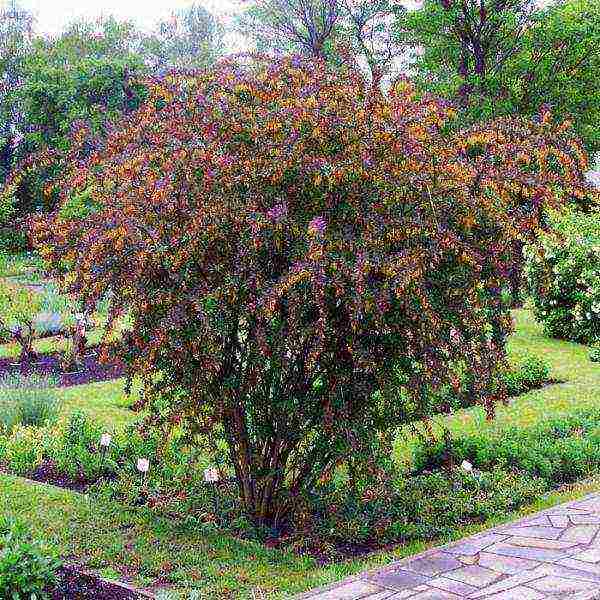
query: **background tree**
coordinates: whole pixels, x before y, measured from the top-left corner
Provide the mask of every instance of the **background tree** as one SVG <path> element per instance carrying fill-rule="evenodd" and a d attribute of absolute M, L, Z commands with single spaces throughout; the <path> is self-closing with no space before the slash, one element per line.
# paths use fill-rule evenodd
<path fill-rule="evenodd" d="M 431 391 L 459 385 L 457 366 L 475 382 L 476 392 L 491 413 L 494 401 L 503 395 L 496 376 L 512 321 L 502 295 L 502 281 L 513 260 L 510 243 L 518 236 L 530 239 L 538 229 L 545 206 L 561 203 L 560 189 L 581 194 L 582 148 L 543 114 L 535 123 L 514 117 L 454 134 L 446 129 L 453 110 L 431 96 L 419 100 L 411 86 L 401 81 L 386 94 L 372 89 L 358 73 L 295 57 L 273 61 L 226 62 L 192 77 L 169 76 L 151 87 L 149 101 L 119 122 L 89 159 L 72 163 L 63 177 L 60 210 L 36 225 L 34 233 L 42 253 L 58 274 L 67 269 L 66 288 L 89 308 L 111 292 L 113 315 L 126 310 L 133 326 L 117 351 L 146 384 L 142 402 L 149 415 L 148 424 L 167 432 L 176 427 L 190 435 L 190 443 L 228 448 L 228 472 L 235 474 L 242 506 L 255 523 L 279 527 L 296 507 L 299 499 L 343 462 L 373 469 L 374 450 L 390 451 L 385 443 L 400 424 L 429 415 Z M 87 210 L 65 219 L 63 209 L 85 193 Z"/>
<path fill-rule="evenodd" d="M 1 122 L 0 143 L 0 177 L 5 177 L 12 167 L 14 159 L 14 150 L 18 141 L 21 116 L 19 103 L 16 101 L 15 94 L 22 82 L 23 76 L 23 62 L 31 41 L 33 17 L 30 13 L 20 8 L 17 2 L 12 1 L 0 11 L 0 118 Z"/>
<path fill-rule="evenodd" d="M 140 49 L 151 71 L 160 73 L 170 69 L 192 69 L 203 68 L 215 62 L 223 54 L 225 27 L 214 15 L 201 5 L 195 3 L 174 13 L 170 19 L 160 22 L 153 33 L 143 37 Z"/>
<path fill-rule="evenodd" d="M 399 56 L 401 48 L 392 34 L 392 24 L 396 14 L 404 9 L 394 0 L 255 0 L 247 6 L 238 23 L 239 30 L 254 42 L 259 51 L 273 51 L 279 54 L 296 53 L 337 64 L 350 58 L 365 68 L 375 85 L 379 84 L 384 77 L 389 74 Z"/>
<path fill-rule="evenodd" d="M 544 6 L 529 0 L 468 0 L 462 3 L 451 0 L 426 0 L 422 7 L 410 12 L 396 23 L 400 39 L 415 49 L 413 65 L 418 79 L 426 89 L 457 101 L 465 108 L 464 117 L 472 122 L 509 114 L 535 115 L 544 104 L 561 118 L 571 118 L 577 133 L 581 136 L 588 150 L 595 151 L 600 147 L 600 97 L 595 78 L 600 66 L 600 0 L 569 0 Z"/>
<path fill-rule="evenodd" d="M 21 106 L 17 99 L 18 91 L 23 81 L 23 63 L 31 43 L 33 18 L 31 14 L 21 8 L 17 2 L 11 0 L 0 12 L 0 183 L 3 182 L 15 164 L 15 154 L 21 137 L 22 113 Z M 24 243 L 24 236 L 18 231 L 19 219 L 17 200 L 12 194 L 3 194 L 0 198 L 0 251 L 16 249 Z"/>
<path fill-rule="evenodd" d="M 95 22 L 76 22 L 55 38 L 33 38 L 26 54 L 21 60 L 21 80 L 11 93 L 11 100 L 19 115 L 19 123 L 13 130 L 19 141 L 14 147 L 9 173 L 4 182 L 2 201 L 12 205 L 17 219 L 40 210 L 48 210 L 52 205 L 54 197 L 53 179 L 62 168 L 70 152 L 70 134 L 75 123 L 83 123 L 97 135 L 104 135 L 111 122 L 119 115 L 135 108 L 144 92 L 137 78 L 145 73 L 146 67 L 135 50 L 136 32 L 130 24 L 108 19 Z"/>

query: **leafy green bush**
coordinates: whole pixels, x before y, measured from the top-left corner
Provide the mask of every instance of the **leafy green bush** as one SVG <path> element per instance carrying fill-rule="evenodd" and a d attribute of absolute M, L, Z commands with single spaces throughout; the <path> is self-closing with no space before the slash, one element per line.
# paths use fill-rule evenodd
<path fill-rule="evenodd" d="M 536 319 L 542 323 L 548 335 L 583 343 L 591 343 L 600 338 L 600 213 L 586 214 L 572 212 L 553 217 L 554 232 L 542 235 L 538 244 L 526 247 L 526 279 L 533 300 Z"/>
<path fill-rule="evenodd" d="M 17 227 L 15 219 L 17 216 L 17 200 L 14 194 L 14 190 L 9 185 L 8 189 L 0 190 L 0 252 L 16 252 L 24 249 L 27 245 L 27 240 L 24 232 L 21 227 Z"/>
<path fill-rule="evenodd" d="M 334 543 L 344 543 L 350 540 L 356 543 L 366 543 L 407 542 L 413 540 L 427 540 L 447 535 L 464 524 L 484 521 L 492 517 L 515 509 L 537 498 L 549 488 L 541 478 L 517 475 L 500 469 L 490 473 L 467 474 L 456 470 L 450 474 L 439 472 L 424 474 L 408 478 L 398 477 L 386 482 L 372 480 L 361 483 L 340 481 L 321 491 L 309 500 L 316 505 L 309 511 L 317 517 L 308 523 L 312 530 L 310 538 L 318 538 Z"/>
<path fill-rule="evenodd" d="M 31 374 L 26 376 L 19 373 L 8 375 L 0 377 L 0 427 L 8 431 L 16 425 L 35 426 L 41 426 L 51 423 L 56 420 L 59 408 L 58 396 L 54 387 L 56 383 L 55 379 L 44 376 Z"/>
<path fill-rule="evenodd" d="M 72 413 L 66 425 L 52 434 L 46 437 L 44 444 L 44 458 L 52 463 L 58 472 L 74 479 L 93 481 L 104 475 L 114 464 L 110 456 L 105 456 L 100 452 L 99 443 L 103 430 L 101 426 L 91 421 L 84 413 L 77 411 Z"/>
<path fill-rule="evenodd" d="M 591 362 L 599 362 L 600 364 L 600 341 L 593 343 L 590 348 L 589 353 L 589 357 Z"/>
<path fill-rule="evenodd" d="M 542 358 L 531 354 L 526 354 L 513 366 L 504 373 L 504 380 L 507 390 L 508 396 L 516 396 L 541 387 L 549 381 L 551 369 L 549 363 Z"/>
<path fill-rule="evenodd" d="M 442 469 L 447 463 L 447 457 L 451 454 L 456 464 L 466 460 L 483 471 L 507 470 L 543 479 L 549 485 L 554 486 L 571 482 L 600 470 L 600 410 L 591 410 L 546 421 L 531 428 L 524 429 L 515 427 L 493 433 L 489 431 L 462 436 L 449 442 L 441 441 L 436 444 L 420 444 L 414 453 L 413 470 L 416 474 Z"/>
<path fill-rule="evenodd" d="M 508 366 L 501 368 L 498 372 L 498 379 L 505 386 L 508 396 L 517 396 L 541 387 L 549 381 L 551 368 L 548 362 L 542 358 L 531 354 L 525 354 Z M 464 408 L 471 407 L 481 402 L 477 395 L 474 375 L 457 368 L 457 377 L 460 383 L 459 388 L 455 389 L 447 385 L 437 392 L 430 394 L 429 401 L 430 405 L 429 410 L 430 414 L 449 413 Z"/>
<path fill-rule="evenodd" d="M 20 476 L 26 476 L 31 474 L 41 464 L 43 457 L 43 440 L 45 436 L 45 431 L 36 428 L 16 426 L 8 436 L 0 436 L 0 463 L 10 472 Z"/>
<path fill-rule="evenodd" d="M 48 586 L 56 582 L 56 575 L 61 563 L 56 557 L 55 551 L 48 546 L 34 539 L 22 523 L 4 518 L 0 518 L 0 598 L 11 600 L 32 600 L 48 598 L 47 590 Z"/>

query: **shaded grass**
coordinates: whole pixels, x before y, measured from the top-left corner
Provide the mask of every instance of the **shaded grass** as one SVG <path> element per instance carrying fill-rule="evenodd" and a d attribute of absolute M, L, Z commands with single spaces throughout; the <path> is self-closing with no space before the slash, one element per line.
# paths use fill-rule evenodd
<path fill-rule="evenodd" d="M 104 424 L 110 428 L 120 428 L 137 419 L 138 415 L 127 407 L 136 399 L 135 390 L 129 398 L 124 392 L 125 380 L 121 378 L 113 381 L 100 382 L 60 389 L 59 396 L 61 405 L 60 418 L 65 420 L 73 411 L 81 411 L 97 422 Z"/>
<path fill-rule="evenodd" d="M 24 282 L 35 282 L 39 281 L 39 275 L 41 268 L 41 259 L 34 253 L 26 253 L 6 255 L 0 255 L 0 277 L 18 277 Z"/>
<path fill-rule="evenodd" d="M 458 411 L 450 417 L 446 416 L 436 419 L 438 427 L 445 426 L 456 436 L 466 435 L 483 431 L 500 432 L 514 426 L 530 427 L 552 417 L 570 414 L 582 408 L 600 407 L 600 365 L 589 360 L 587 346 L 548 338 L 543 335 L 541 326 L 534 321 L 530 312 L 526 310 L 517 310 L 513 312 L 516 328 L 508 343 L 509 358 L 516 358 L 526 353 L 532 353 L 546 360 L 551 366 L 551 378 L 563 382 L 528 392 L 512 400 L 508 406 L 498 406 L 495 419 L 491 422 L 486 420 L 485 410 L 481 407 L 474 407 Z M 407 428 L 402 428 L 398 437 L 395 449 L 396 459 L 401 463 L 409 461 L 416 440 Z"/>

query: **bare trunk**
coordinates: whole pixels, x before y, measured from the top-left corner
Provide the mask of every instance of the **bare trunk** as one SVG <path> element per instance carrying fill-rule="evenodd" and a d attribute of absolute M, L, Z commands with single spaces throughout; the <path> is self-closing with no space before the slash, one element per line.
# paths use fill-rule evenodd
<path fill-rule="evenodd" d="M 28 365 L 37 357 L 33 347 L 33 329 L 31 325 L 29 325 L 24 328 L 20 328 L 12 333 L 15 340 L 21 348 L 20 360 L 22 365 Z"/>

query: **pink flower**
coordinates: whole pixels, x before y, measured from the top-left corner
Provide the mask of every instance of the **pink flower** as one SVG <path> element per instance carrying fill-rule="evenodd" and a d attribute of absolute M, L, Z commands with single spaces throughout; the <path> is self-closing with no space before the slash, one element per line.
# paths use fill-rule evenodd
<path fill-rule="evenodd" d="M 315 236 L 319 235 L 323 235 L 326 229 L 327 225 L 325 220 L 322 216 L 318 216 L 313 219 L 309 224 L 308 231 L 310 235 Z"/>
<path fill-rule="evenodd" d="M 267 216 L 272 222 L 277 223 L 281 222 L 287 215 L 288 212 L 286 204 L 277 204 L 267 211 Z"/>

